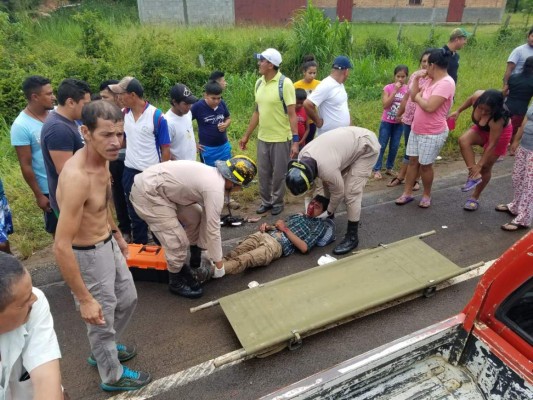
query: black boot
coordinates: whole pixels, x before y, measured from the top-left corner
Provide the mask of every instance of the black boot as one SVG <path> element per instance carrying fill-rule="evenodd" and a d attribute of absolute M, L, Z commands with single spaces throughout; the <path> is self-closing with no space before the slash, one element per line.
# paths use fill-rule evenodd
<path fill-rule="evenodd" d="M 190 266 L 186 264 L 184 264 L 181 271 L 183 277 L 184 277 L 187 284 L 190 288 L 196 291 L 200 289 L 201 289 L 201 283 L 197 276 L 197 273 L 198 269 L 194 269 Z"/>
<path fill-rule="evenodd" d="M 341 243 L 334 248 L 333 254 L 338 255 L 342 255 L 347 253 L 354 249 L 358 246 L 358 227 L 359 221 L 348 221 L 347 232 L 344 238 Z"/>
<path fill-rule="evenodd" d="M 188 298 L 198 298 L 202 296 L 203 292 L 201 288 L 197 290 L 193 289 L 187 284 L 187 280 L 183 271 L 183 270 L 178 273 L 171 273 L 169 270 L 169 291 L 174 294 L 182 296 Z"/>
<path fill-rule="evenodd" d="M 201 263 L 201 256 L 202 248 L 201 248 L 196 245 L 191 245 L 190 248 L 190 257 L 189 264 L 192 269 L 197 269 L 200 267 Z"/>
<path fill-rule="evenodd" d="M 201 268 L 201 257 L 203 249 L 195 245 L 190 245 L 190 254 L 189 265 L 184 265 L 184 271 L 186 275 L 188 284 L 192 289 L 197 290 L 202 286 L 200 285 L 206 281 L 205 272 Z"/>

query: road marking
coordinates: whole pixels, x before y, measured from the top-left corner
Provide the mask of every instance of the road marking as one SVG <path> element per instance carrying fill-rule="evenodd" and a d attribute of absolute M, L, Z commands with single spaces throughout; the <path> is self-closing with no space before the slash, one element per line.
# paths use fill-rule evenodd
<path fill-rule="evenodd" d="M 186 384 L 208 376 L 215 372 L 240 363 L 244 361 L 246 358 L 241 359 L 215 368 L 214 359 L 210 360 L 187 369 L 165 377 L 156 380 L 140 390 L 122 393 L 109 399 L 110 400 L 143 400 L 151 398 L 177 388 Z"/>
<path fill-rule="evenodd" d="M 145 400 L 170 391 L 179 387 L 208 376 L 219 370 L 238 364 L 253 356 L 246 356 L 236 360 L 233 355 L 243 354 L 241 349 L 213 359 L 176 373 L 156 380 L 140 390 L 122 393 L 109 399 L 110 400 Z M 438 290 L 446 288 L 480 276 L 496 261 L 492 260 L 465 273 L 441 283 L 436 286 Z M 360 318 L 417 298 L 421 297 L 421 293 L 416 293 L 387 303 L 376 307 L 353 316 L 350 320 Z M 328 329 L 341 324 L 341 322 L 337 322 L 322 328 L 319 328 L 311 333 L 316 333 L 323 330 Z M 218 361 L 222 358 L 235 361 L 218 366 L 215 366 L 215 361 Z M 342 320 L 343 323 L 350 322 L 347 320 Z"/>

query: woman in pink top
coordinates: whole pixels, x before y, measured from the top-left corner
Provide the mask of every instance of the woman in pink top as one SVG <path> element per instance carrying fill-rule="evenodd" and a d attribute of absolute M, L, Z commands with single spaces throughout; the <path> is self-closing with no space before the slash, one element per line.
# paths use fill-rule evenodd
<path fill-rule="evenodd" d="M 398 111 L 397 118 L 401 120 L 403 124 L 403 132 L 405 148 L 401 166 L 398 175 L 391 180 L 387 185 L 389 188 L 403 184 L 405 179 L 409 162 L 409 158 L 406 153 L 409 136 L 411 131 L 411 127 L 414 116 L 416 105 L 410 98 L 410 91 L 417 74 L 422 76 L 419 81 L 420 87 L 428 78 L 426 74 L 426 70 L 428 66 L 428 59 L 432 49 L 426 49 L 422 54 L 419 61 L 419 70 L 415 72 L 410 76 L 408 84 L 409 89 L 407 95 L 403 98 Z M 417 179 L 415 182 L 413 189 L 415 191 L 419 190 L 419 185 L 418 180 L 419 174 L 417 174 Z"/>
<path fill-rule="evenodd" d="M 455 81 L 446 73 L 451 53 L 443 49 L 434 49 L 429 56 L 428 61 L 427 75 L 430 79 L 422 85 L 419 84 L 420 74 L 415 78 L 411 92 L 411 99 L 416 103 L 416 107 L 412 125 L 412 130 L 407 147 L 407 153 L 409 160 L 405 186 L 403 194 L 396 200 L 396 204 L 401 205 L 407 204 L 413 200 L 412 191 L 419 166 L 423 184 L 423 195 L 418 206 L 428 208 L 431 204 L 431 189 L 434 176 L 433 164 L 448 136 L 448 129 L 446 121 L 455 93 Z"/>

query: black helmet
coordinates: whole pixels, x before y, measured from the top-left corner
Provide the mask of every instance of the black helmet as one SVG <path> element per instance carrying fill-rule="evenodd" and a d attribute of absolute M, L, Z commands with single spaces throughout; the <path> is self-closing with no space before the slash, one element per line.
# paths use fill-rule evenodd
<path fill-rule="evenodd" d="M 314 169 L 304 160 L 291 160 L 289 163 L 285 181 L 286 181 L 286 185 L 289 190 L 294 196 L 298 196 L 303 194 L 310 190 L 312 184 L 315 178 Z"/>
<path fill-rule="evenodd" d="M 255 162 L 247 156 L 239 155 L 225 161 L 219 160 L 214 163 L 216 167 L 225 179 L 227 179 L 236 184 L 245 187 L 249 186 L 257 173 L 257 168 Z"/>

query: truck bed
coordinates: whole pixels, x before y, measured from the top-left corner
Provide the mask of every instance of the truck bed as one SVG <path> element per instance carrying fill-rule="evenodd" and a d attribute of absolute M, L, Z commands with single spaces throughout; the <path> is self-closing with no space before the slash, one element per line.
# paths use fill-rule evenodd
<path fill-rule="evenodd" d="M 469 335 L 462 329 L 465 314 L 459 314 L 454 317 L 424 329 L 351 359 L 262 398 L 266 400 L 297 399 L 308 399 L 409 400 L 484 400 L 488 399 L 507 400 L 531 400 L 533 396 L 533 387 L 498 359 L 484 342 L 477 337 L 475 332 Z"/>

